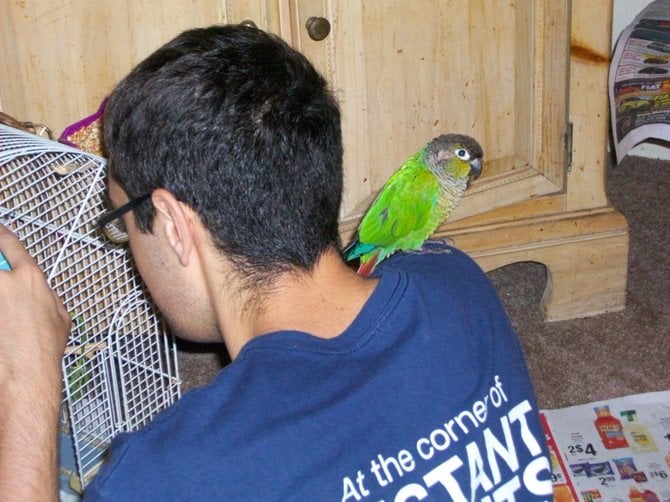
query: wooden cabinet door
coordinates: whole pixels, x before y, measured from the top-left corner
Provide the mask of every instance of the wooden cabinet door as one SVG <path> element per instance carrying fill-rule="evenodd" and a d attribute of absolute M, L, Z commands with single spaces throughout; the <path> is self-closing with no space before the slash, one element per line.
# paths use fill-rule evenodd
<path fill-rule="evenodd" d="M 437 234 L 451 236 L 456 246 L 471 254 L 486 271 L 527 259 L 545 264 L 549 272 L 543 307 L 548 319 L 565 319 L 624 308 L 628 237 L 625 219 L 607 203 L 603 182 L 607 133 L 607 74 L 610 46 L 611 0 L 520 0 L 512 1 L 466 0 L 19 0 L 0 2 L 0 109 L 20 120 L 46 123 L 58 135 L 64 127 L 90 114 L 132 66 L 184 29 L 218 23 L 251 21 L 260 28 L 279 34 L 309 57 L 329 81 L 341 104 L 345 150 L 345 189 L 341 221 L 342 237 L 346 243 L 375 195 L 398 165 L 436 135 L 452 131 L 475 136 L 484 148 L 484 175 L 471 185 L 464 200 Z M 322 40 L 313 40 L 307 27 L 309 18 L 325 18 L 331 30 Z M 572 169 L 566 170 L 565 139 L 568 109 L 576 132 L 571 149 Z"/>
<path fill-rule="evenodd" d="M 166 0 L 45 0 L 41 1 L 0 1 L 0 109 L 20 120 L 46 123 L 57 136 L 68 125 L 95 112 L 102 100 L 123 77 L 142 59 L 185 29 L 221 22 L 223 15 L 219 0 L 180 1 Z"/>
<path fill-rule="evenodd" d="M 517 2 L 492 2 L 485 0 L 376 0 L 356 1 L 332 0 L 296 0 L 202 1 L 197 3 L 161 0 L 115 1 L 55 0 L 51 2 L 16 2 L 1 5 L 2 18 L 0 71 L 7 77 L 0 87 L 0 106 L 17 119 L 46 122 L 57 134 L 67 125 L 93 112 L 115 83 L 146 55 L 184 29 L 216 23 L 252 21 L 257 27 L 280 34 L 307 55 L 329 80 L 342 106 L 345 153 L 345 187 L 342 221 L 343 237 L 347 237 L 389 175 L 411 154 L 436 135 L 446 132 L 461 132 L 477 137 L 485 151 L 484 175 L 472 185 L 450 221 L 565 189 L 564 137 L 566 120 L 569 3 L 546 0 L 521 0 Z M 305 23 L 311 18 L 325 18 L 332 28 L 324 40 L 312 40 Z"/>
<path fill-rule="evenodd" d="M 225 2 L 221 2 L 222 6 L 222 22 L 233 24 L 249 24 L 259 28 L 288 38 L 290 34 L 287 29 L 282 23 L 286 18 L 287 7 L 286 0 L 229 0 Z"/>
<path fill-rule="evenodd" d="M 567 118 L 569 3 L 546 0 L 522 0 L 515 2 L 492 2 L 485 0 L 372 0 L 360 1 L 326 0 L 290 0 L 285 11 L 293 45 L 307 55 L 329 80 L 342 106 L 345 153 L 345 188 L 341 230 L 346 240 L 386 179 L 407 158 L 433 137 L 446 132 L 466 133 L 478 139 L 484 149 L 484 175 L 472 184 L 451 221 L 565 189 L 565 166 L 564 141 Z M 305 23 L 315 17 L 325 18 L 331 25 L 330 35 L 318 42 L 311 38 Z"/>

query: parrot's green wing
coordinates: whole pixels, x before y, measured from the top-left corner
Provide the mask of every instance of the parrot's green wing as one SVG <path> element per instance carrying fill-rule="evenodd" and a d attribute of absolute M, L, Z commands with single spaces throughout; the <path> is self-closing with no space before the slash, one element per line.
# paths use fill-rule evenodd
<path fill-rule="evenodd" d="M 437 203 L 440 188 L 437 178 L 427 169 L 417 162 L 405 166 L 394 174 L 388 181 L 366 214 L 359 227 L 358 238 L 361 243 L 379 248 L 388 248 L 384 254 L 389 254 L 398 249 L 412 249 L 420 246 L 434 229 L 430 227 L 434 219 L 434 210 Z"/>

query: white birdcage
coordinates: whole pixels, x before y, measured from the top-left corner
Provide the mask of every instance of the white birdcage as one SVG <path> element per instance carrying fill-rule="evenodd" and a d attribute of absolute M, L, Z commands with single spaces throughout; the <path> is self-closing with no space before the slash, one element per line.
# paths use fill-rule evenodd
<path fill-rule="evenodd" d="M 159 411 L 176 401 L 181 396 L 176 351 L 172 337 L 164 331 L 152 305 L 147 299 L 126 250 L 108 242 L 97 229 L 97 219 L 105 210 L 105 159 L 38 136 L 0 125 L 0 223 L 9 224 L 44 271 L 50 285 L 64 301 L 73 321 L 62 365 L 64 386 L 61 444 L 61 478 L 83 490 L 96 473 L 111 439 L 118 433 L 135 430 L 148 422 Z"/>

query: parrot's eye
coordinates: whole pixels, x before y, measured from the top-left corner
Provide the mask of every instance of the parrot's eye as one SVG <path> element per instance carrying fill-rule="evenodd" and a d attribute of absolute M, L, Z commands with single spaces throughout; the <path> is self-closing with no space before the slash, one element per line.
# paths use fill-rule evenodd
<path fill-rule="evenodd" d="M 455 153 L 458 158 L 462 160 L 467 161 L 470 159 L 470 155 L 468 151 L 465 149 L 457 149 Z"/>

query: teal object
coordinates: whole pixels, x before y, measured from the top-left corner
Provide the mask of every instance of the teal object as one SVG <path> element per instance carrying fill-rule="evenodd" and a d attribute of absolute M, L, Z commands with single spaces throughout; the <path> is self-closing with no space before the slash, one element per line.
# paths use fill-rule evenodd
<path fill-rule="evenodd" d="M 12 269 L 1 251 L 0 253 L 0 270 L 4 270 L 8 271 Z"/>
<path fill-rule="evenodd" d="M 458 134 L 449 134 L 436 137 L 403 164 L 388 180 L 362 219 L 354 239 L 342 252 L 346 261 L 359 260 L 358 274 L 368 276 L 381 261 L 399 250 L 415 250 L 420 248 L 441 223 L 447 219 L 461 199 L 471 177 L 476 178 L 481 174 L 483 151 L 478 142 L 469 136 Z"/>

